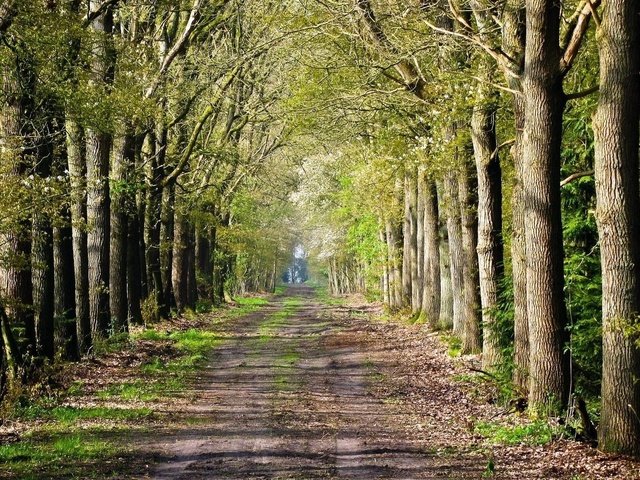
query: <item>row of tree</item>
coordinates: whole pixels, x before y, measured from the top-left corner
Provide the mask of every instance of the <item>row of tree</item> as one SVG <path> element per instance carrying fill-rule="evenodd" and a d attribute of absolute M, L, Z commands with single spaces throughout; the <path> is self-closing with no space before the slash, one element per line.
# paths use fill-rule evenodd
<path fill-rule="evenodd" d="M 637 322 L 640 305 L 640 207 L 638 154 L 639 102 L 638 4 L 628 0 L 560 2 L 549 0 L 416 2 L 412 4 L 369 0 L 305 2 L 323 33 L 305 68 L 313 84 L 296 94 L 307 103 L 316 101 L 320 122 L 333 121 L 334 150 L 318 159 L 309 157 L 305 171 L 311 185 L 324 180 L 319 192 L 304 186 L 299 201 L 311 209 L 309 245 L 324 261 L 332 285 L 338 292 L 354 288 L 348 278 L 366 278 L 365 290 L 378 291 L 391 309 L 408 309 L 434 327 L 450 324 L 462 341 L 463 352 L 482 352 L 483 368 L 491 372 L 506 363 L 512 365 L 512 381 L 535 413 L 551 413 L 567 407 L 571 394 L 588 384 L 588 377 L 601 379 L 601 412 L 598 432 L 600 449 L 640 454 L 640 357 Z M 351 138 L 342 138 L 345 126 Z"/>
<path fill-rule="evenodd" d="M 287 215 L 284 200 L 264 203 L 255 192 L 262 173 L 288 134 L 273 105 L 279 97 L 271 68 L 280 60 L 269 57 L 270 48 L 280 39 L 272 24 L 281 6 L 226 0 L 141 1 L 133 0 L 79 0 L 51 1 L 7 0 L 0 7 L 0 73 L 2 84 L 0 111 L 1 257 L 0 262 L 2 347 L 0 396 L 38 370 L 39 366 L 59 353 L 66 360 L 90 353 L 95 344 L 142 322 L 194 307 L 198 298 L 212 304 L 223 302 L 234 290 L 274 289 L 280 266 L 289 259 L 292 240 L 273 226 L 280 215 Z M 262 196 L 283 187 L 276 181 L 261 190 Z"/>

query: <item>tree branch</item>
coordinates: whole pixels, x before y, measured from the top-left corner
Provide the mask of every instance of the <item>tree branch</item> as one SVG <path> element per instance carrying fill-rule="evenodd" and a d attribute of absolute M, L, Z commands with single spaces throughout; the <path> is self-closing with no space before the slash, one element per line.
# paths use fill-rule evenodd
<path fill-rule="evenodd" d="M 356 0 L 356 8 L 360 12 L 366 26 L 373 41 L 380 50 L 387 54 L 391 54 L 396 57 L 400 57 L 401 53 L 392 43 L 385 34 L 376 18 L 369 0 Z M 406 59 L 398 59 L 398 61 L 394 66 L 396 70 L 400 75 L 406 88 L 412 93 L 422 100 L 426 100 L 427 94 L 426 89 L 428 85 L 416 67 L 411 62 Z"/>
<path fill-rule="evenodd" d="M 560 186 L 563 187 L 572 182 L 580 178 L 588 176 L 592 176 L 594 174 L 594 170 L 587 170 L 589 171 L 578 172 L 571 175 L 560 182 Z"/>
<path fill-rule="evenodd" d="M 570 100 L 582 98 L 592 94 L 599 91 L 599 85 L 595 85 L 595 86 L 589 88 L 582 91 L 564 95 L 566 100 Z"/>
<path fill-rule="evenodd" d="M 577 17 L 574 28 L 572 30 L 560 61 L 560 70 L 563 76 L 566 75 L 571 68 L 579 52 L 582 41 L 586 34 L 592 15 L 597 15 L 596 10 L 599 5 L 601 0 L 594 0 L 593 2 L 586 0 L 582 7 L 581 11 Z M 596 22 L 598 22 L 597 17 L 594 17 Z"/>
<path fill-rule="evenodd" d="M 165 187 L 175 182 L 180 175 L 185 169 L 196 146 L 197 141 L 204 126 L 216 109 L 217 104 L 223 100 L 223 95 L 237 75 L 241 67 L 241 62 L 234 69 L 227 73 L 227 77 L 219 89 L 216 96 L 205 109 L 200 116 L 192 132 L 187 145 L 178 163 L 172 171 L 166 176 L 162 182 L 162 186 Z"/>

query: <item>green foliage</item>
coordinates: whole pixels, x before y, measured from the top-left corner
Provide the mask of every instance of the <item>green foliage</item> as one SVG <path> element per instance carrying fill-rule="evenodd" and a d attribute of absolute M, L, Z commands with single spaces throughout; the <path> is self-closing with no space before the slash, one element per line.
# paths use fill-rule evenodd
<path fill-rule="evenodd" d="M 601 340 L 601 274 L 597 227 L 595 217 L 595 188 L 593 177 L 587 175 L 565 186 L 562 193 L 563 215 L 563 237 L 565 248 L 565 288 L 569 325 L 570 341 L 567 347 L 570 351 L 574 367 L 575 389 L 577 394 L 586 398 L 598 397 L 600 390 L 602 355 Z M 567 176 L 574 172 L 588 170 L 593 165 L 594 145 L 593 135 L 589 122 L 582 116 L 591 108 L 588 103 L 579 105 L 570 110 L 566 122 L 563 174 Z"/>
<path fill-rule="evenodd" d="M 540 420 L 529 423 L 518 425 L 507 425 L 496 423 L 482 421 L 475 424 L 474 431 L 487 439 L 491 444 L 502 445 L 544 445 L 551 442 L 556 434 L 556 430 L 544 421 Z"/>
<path fill-rule="evenodd" d="M 101 355 L 118 352 L 131 345 L 130 341 L 129 334 L 125 332 L 120 332 L 122 333 L 115 334 L 105 339 L 99 339 L 94 342 L 93 348 L 96 355 Z"/>
<path fill-rule="evenodd" d="M 93 438 L 89 435 L 79 435 L 65 435 L 57 436 L 48 441 L 26 441 L 0 446 L 0 463 L 6 463 L 11 462 L 14 469 L 29 475 L 29 469 L 35 466 L 41 467 L 62 461 L 75 460 L 82 461 L 103 458 L 113 455 L 117 451 L 117 447 L 113 443 Z M 37 476 L 29 478 L 37 478 Z"/>
<path fill-rule="evenodd" d="M 46 420 L 53 421 L 68 426 L 73 425 L 80 421 L 93 420 L 102 420 L 133 421 L 148 417 L 152 415 L 152 411 L 148 408 L 132 408 L 86 407 L 62 406 L 48 407 L 38 403 L 16 408 L 14 414 L 16 418 L 28 420 Z"/>
<path fill-rule="evenodd" d="M 165 376 L 154 381 L 144 380 L 136 380 L 112 384 L 103 390 L 97 393 L 98 398 L 106 400 L 115 398 L 126 401 L 136 401 L 151 402 L 156 401 L 163 397 L 170 397 L 180 393 L 185 389 L 185 380 L 177 376 Z"/>
<path fill-rule="evenodd" d="M 440 334 L 440 338 L 448 347 L 447 352 L 450 357 L 458 357 L 461 353 L 462 343 L 460 338 L 454 335 L 446 333 Z"/>

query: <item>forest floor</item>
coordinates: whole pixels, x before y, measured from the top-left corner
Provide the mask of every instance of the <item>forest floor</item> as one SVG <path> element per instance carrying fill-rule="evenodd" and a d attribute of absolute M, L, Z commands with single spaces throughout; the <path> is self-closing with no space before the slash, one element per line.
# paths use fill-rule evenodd
<path fill-rule="evenodd" d="M 538 479 L 640 479 L 640 464 L 620 456 L 607 456 L 584 444 L 558 437 L 559 430 L 528 420 L 488 400 L 496 393 L 483 376 L 470 370 L 478 360 L 472 356 L 452 358 L 445 342 L 422 326 L 387 320 L 378 306 L 354 299 L 334 300 L 308 286 L 295 286 L 274 297 L 246 299 L 235 309 L 174 320 L 107 345 L 93 360 L 65 367 L 54 375 L 55 383 L 37 387 L 48 393 L 36 401 L 23 401 L 0 425 L 0 478 L 300 479 L 340 478 L 367 479 L 476 479 L 483 478 Z"/>

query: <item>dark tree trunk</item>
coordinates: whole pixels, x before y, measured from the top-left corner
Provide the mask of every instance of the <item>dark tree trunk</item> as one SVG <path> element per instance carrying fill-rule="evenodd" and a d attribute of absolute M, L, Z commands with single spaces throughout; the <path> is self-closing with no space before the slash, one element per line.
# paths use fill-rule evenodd
<path fill-rule="evenodd" d="M 127 240 L 128 244 L 127 253 L 127 282 L 128 314 L 131 324 L 138 324 L 142 323 L 141 303 L 143 298 L 143 292 L 142 288 L 144 276 L 141 270 L 141 264 L 144 260 L 140 253 L 142 249 L 141 245 L 142 239 L 140 232 L 141 228 L 138 215 L 136 210 L 128 219 Z"/>
<path fill-rule="evenodd" d="M 82 130 L 74 120 L 66 119 L 68 169 L 70 177 L 71 195 L 70 210 L 71 214 L 75 294 L 76 316 L 76 327 L 80 354 L 87 354 L 92 344 L 89 314 L 89 300 L 88 261 L 86 227 L 86 185 L 85 178 L 86 170 L 83 143 L 84 139 Z"/>
<path fill-rule="evenodd" d="M 412 168 L 409 173 L 409 184 L 405 187 L 408 188 L 409 206 L 409 216 L 410 234 L 409 241 L 410 251 L 409 258 L 410 262 L 411 304 L 411 310 L 414 314 L 420 312 L 421 296 L 422 290 L 418 284 L 419 273 L 418 244 L 417 240 L 418 236 L 417 207 L 418 200 L 417 197 L 417 168 Z"/>
<path fill-rule="evenodd" d="M 70 224 L 70 214 L 67 210 L 60 213 L 66 225 L 55 227 L 53 231 L 54 255 L 54 309 L 56 321 L 56 331 L 55 340 L 56 350 L 60 351 L 63 359 L 74 361 L 79 359 L 78 341 L 75 320 L 75 287 L 73 257 L 73 249 L 72 230 Z"/>
<path fill-rule="evenodd" d="M 440 237 L 439 245 L 440 257 L 440 271 L 441 299 L 439 321 L 439 326 L 445 328 L 453 328 L 453 299 L 452 276 L 450 262 L 451 261 L 447 228 L 443 227 L 439 231 Z M 445 219 L 443 223 L 447 221 Z"/>
<path fill-rule="evenodd" d="M 32 102 L 30 98 L 31 69 L 20 57 L 5 65 L 2 75 L 2 97 L 3 103 L 0 109 L 0 136 L 2 143 L 0 150 L 2 161 L 8 163 L 6 172 L 7 178 L 19 182 L 28 170 L 28 156 L 34 153 L 32 143 L 29 139 L 33 134 L 30 128 L 27 113 Z M 35 354 L 36 335 L 32 304 L 33 304 L 31 274 L 31 222 L 28 211 L 20 218 L 15 219 L 15 226 L 1 238 L 3 261 L 1 274 L 2 282 L 1 289 L 6 301 L 5 310 L 11 319 L 25 328 L 25 337 L 28 349 Z M 7 321 L 6 328 L 11 329 Z"/>
<path fill-rule="evenodd" d="M 145 150 L 148 173 L 148 181 L 150 185 L 147 192 L 144 228 L 145 232 L 147 279 L 149 294 L 153 296 L 160 315 L 164 317 L 168 316 L 168 306 L 165 299 L 162 278 L 160 253 L 161 233 L 162 189 L 163 169 L 158 162 L 157 142 L 154 135 L 150 133 L 145 140 Z"/>
<path fill-rule="evenodd" d="M 170 308 L 176 304 L 173 291 L 172 278 L 172 269 L 174 250 L 174 228 L 175 206 L 175 186 L 172 182 L 164 189 L 163 194 L 161 230 L 161 245 L 160 252 L 161 256 L 162 282 L 164 290 L 164 298 Z"/>
<path fill-rule="evenodd" d="M 187 304 L 188 308 L 195 310 L 198 299 L 196 268 L 195 236 L 195 228 L 189 221 L 187 225 L 188 226 L 187 261 L 188 268 L 187 281 Z"/>
<path fill-rule="evenodd" d="M 525 101 L 522 93 L 515 93 L 513 97 L 513 103 L 515 130 L 515 139 L 511 150 L 515 173 L 511 199 L 512 209 L 511 255 L 514 311 L 514 368 L 513 381 L 522 395 L 527 395 L 528 389 L 530 349 L 529 344 L 529 322 L 527 312 L 527 286 L 524 208 L 523 161 L 523 136 L 525 120 Z M 505 72 L 505 79 L 512 91 L 521 92 L 521 80 L 524 68 L 525 22 L 526 14 L 524 0 L 507 0 L 503 14 L 502 47 L 505 52 L 514 62 L 512 68 Z"/>
<path fill-rule="evenodd" d="M 130 132 L 126 132 L 114 140 L 113 156 L 111 178 L 112 190 L 111 188 L 110 265 L 109 281 L 110 289 L 110 304 L 112 327 L 115 333 L 128 331 L 129 305 L 127 290 L 127 266 L 129 245 L 136 249 L 135 244 L 128 244 L 128 233 L 129 215 L 133 208 L 134 199 L 130 186 L 129 172 L 133 169 L 135 160 L 135 136 Z"/>
<path fill-rule="evenodd" d="M 198 229 L 196 233 L 196 263 L 199 276 L 202 280 L 202 284 L 198 286 L 199 290 L 199 295 L 204 298 L 211 298 L 211 292 L 213 281 L 213 266 L 211 256 L 210 227 L 206 225 L 206 227 Z"/>
<path fill-rule="evenodd" d="M 189 227 L 187 217 L 182 213 L 176 212 L 174 227 L 174 249 L 172 275 L 172 280 L 175 299 L 178 312 L 182 312 L 189 306 L 189 264 L 189 244 Z"/>
<path fill-rule="evenodd" d="M 640 28 L 638 3 L 630 0 L 612 0 L 605 3 L 598 37 L 600 58 L 600 97 L 593 125 L 596 143 L 595 152 L 595 171 L 597 202 L 597 218 L 600 241 L 602 272 L 603 365 L 602 370 L 602 411 L 598 433 L 599 447 L 603 451 L 640 455 L 640 383 L 637 378 L 640 371 L 640 352 L 636 336 L 630 332 L 638 332 L 640 307 L 640 209 L 638 147 L 640 100 L 638 74 L 640 70 Z"/>
<path fill-rule="evenodd" d="M 36 203 L 34 207 L 32 233 L 31 269 L 32 275 L 34 320 L 36 332 L 36 350 L 38 355 L 53 361 L 54 353 L 54 280 L 53 233 L 51 221 L 51 215 L 47 213 L 45 205 Z M 40 125 L 41 131 L 38 135 L 37 141 L 38 145 L 34 168 L 34 172 L 41 181 L 50 180 L 53 161 L 53 151 L 51 140 L 44 137 L 44 132 L 51 132 L 50 125 Z"/>

